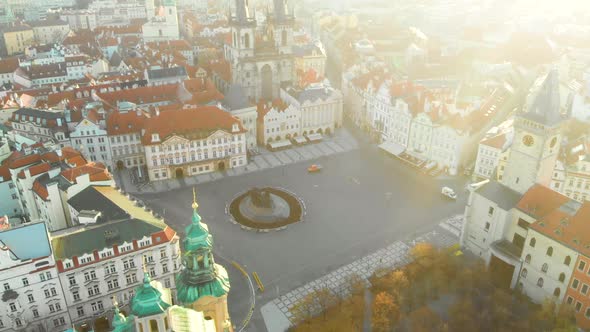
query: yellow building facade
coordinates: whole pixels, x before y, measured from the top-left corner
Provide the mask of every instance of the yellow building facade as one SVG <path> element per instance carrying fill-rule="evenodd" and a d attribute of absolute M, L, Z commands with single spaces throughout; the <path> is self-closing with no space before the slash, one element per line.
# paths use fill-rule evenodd
<path fill-rule="evenodd" d="M 4 32 L 4 37 L 5 47 L 6 51 L 9 56 L 14 54 L 23 53 L 26 48 L 32 45 L 34 38 L 34 34 L 32 28 L 23 24 L 18 26 L 10 27 Z"/>

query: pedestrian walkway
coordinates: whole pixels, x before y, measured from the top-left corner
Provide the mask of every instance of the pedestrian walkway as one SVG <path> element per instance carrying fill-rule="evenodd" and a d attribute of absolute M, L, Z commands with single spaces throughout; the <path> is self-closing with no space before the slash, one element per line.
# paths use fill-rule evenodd
<path fill-rule="evenodd" d="M 260 154 L 251 158 L 248 165 L 229 169 L 225 172 L 214 172 L 203 174 L 193 177 L 186 178 L 181 181 L 173 179 L 154 182 L 138 187 L 131 183 L 128 178 L 128 173 L 123 171 L 116 178 L 118 185 L 129 193 L 157 193 L 177 189 L 183 186 L 193 186 L 197 184 L 218 180 L 228 176 L 236 176 L 304 161 L 354 150 L 358 148 L 359 144 L 356 140 L 346 129 L 342 128 L 332 137 L 325 137 L 324 140 L 318 143 L 294 147 L 290 149 L 274 152 L 268 151 L 264 149 L 260 149 Z"/>
<path fill-rule="evenodd" d="M 427 242 L 439 248 L 448 248 L 458 242 L 458 235 L 449 231 L 444 227 L 455 227 L 460 222 L 461 216 L 453 216 L 442 221 L 433 230 L 414 239 L 407 241 L 398 241 L 367 256 L 361 258 L 332 272 L 287 293 L 262 306 L 261 312 L 266 325 L 269 332 L 284 332 L 294 323 L 291 308 L 308 294 L 318 289 L 327 288 L 337 295 L 343 298 L 349 296 L 351 291 L 347 282 L 352 275 L 357 275 L 368 284 L 368 280 L 376 271 L 384 269 L 394 269 L 410 263 L 409 251 L 416 243 Z"/>

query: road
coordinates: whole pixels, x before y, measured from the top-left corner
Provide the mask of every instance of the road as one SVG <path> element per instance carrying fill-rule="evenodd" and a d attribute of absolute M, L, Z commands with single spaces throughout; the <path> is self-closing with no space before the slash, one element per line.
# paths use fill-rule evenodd
<path fill-rule="evenodd" d="M 238 261 L 249 273 L 258 272 L 267 292 L 257 295 L 257 307 L 286 292 L 395 241 L 407 239 L 433 228 L 442 218 L 460 213 L 464 210 L 467 196 L 463 190 L 466 179 L 433 179 L 417 172 L 398 161 L 385 155 L 377 148 L 363 145 L 361 149 L 318 159 L 234 177 L 226 177 L 218 181 L 198 185 L 197 190 L 201 216 L 213 234 L 215 243 L 215 253 L 229 260 Z M 304 222 L 293 225 L 281 232 L 257 233 L 242 230 L 239 226 L 231 224 L 225 214 L 225 206 L 236 194 L 251 188 L 264 186 L 279 186 L 298 194 L 304 200 L 307 211 Z M 184 188 L 170 193 L 137 195 L 162 215 L 170 226 L 180 231 L 190 223 L 192 193 L 191 188 Z M 230 290 L 230 313 L 236 325 L 246 315 L 250 301 L 247 287 L 240 281 L 241 286 Z M 258 307 L 247 331 L 266 331 Z M 442 186 L 454 187 L 460 196 L 456 201 L 447 200 L 439 194 Z M 313 163 L 319 163 L 324 167 L 320 173 L 308 174 L 306 168 Z M 230 271 L 230 279 L 242 278 L 237 271 Z"/>

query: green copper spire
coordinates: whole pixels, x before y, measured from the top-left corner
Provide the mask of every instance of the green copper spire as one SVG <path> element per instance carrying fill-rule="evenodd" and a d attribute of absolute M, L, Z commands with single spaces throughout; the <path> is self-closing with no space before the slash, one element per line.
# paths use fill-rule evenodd
<path fill-rule="evenodd" d="M 144 317 L 164 313 L 170 305 L 163 300 L 161 292 L 153 285 L 144 263 L 144 279 L 142 285 L 136 288 L 136 291 L 131 303 L 131 310 L 134 315 L 138 317 Z"/>
<path fill-rule="evenodd" d="M 203 296 L 209 296 L 220 297 L 227 294 L 230 287 L 227 273 L 222 266 L 215 264 L 212 253 L 213 241 L 212 236 L 209 232 L 207 225 L 201 222 L 201 218 L 198 212 L 198 204 L 196 200 L 196 193 L 193 188 L 193 205 L 192 224 L 186 228 L 186 237 L 183 241 L 184 253 L 182 258 L 184 269 L 178 276 L 176 281 L 177 291 L 177 297 L 180 302 L 186 304 L 194 303 Z"/>
<path fill-rule="evenodd" d="M 195 250 L 201 247 L 213 247 L 213 240 L 207 226 L 201 222 L 201 217 L 198 212 L 198 204 L 196 200 L 196 192 L 193 187 L 193 201 L 192 206 L 193 210 L 192 219 L 192 223 L 186 229 L 186 236 L 183 242 L 185 251 Z"/>

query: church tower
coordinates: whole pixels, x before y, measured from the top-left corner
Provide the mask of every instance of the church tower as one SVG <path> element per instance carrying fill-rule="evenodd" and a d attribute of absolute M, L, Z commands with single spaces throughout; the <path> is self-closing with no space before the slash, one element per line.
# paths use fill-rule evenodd
<path fill-rule="evenodd" d="M 275 35 L 274 38 L 275 42 L 280 54 L 292 54 L 293 38 L 293 32 L 295 21 L 294 13 L 287 0 L 274 0 L 274 8 L 273 15 L 268 19 L 274 28 L 273 30 Z"/>
<path fill-rule="evenodd" d="M 515 117 L 514 127 L 515 131 L 513 143 L 510 152 L 503 178 L 501 180 L 502 184 L 522 194 L 535 184 L 538 183 L 548 187 L 549 186 L 561 143 L 561 128 L 563 117 L 560 110 L 558 70 L 552 70 L 542 82 L 530 104 L 526 106 L 526 110 Z"/>
<path fill-rule="evenodd" d="M 238 59 L 254 56 L 255 36 L 257 24 L 254 15 L 250 12 L 249 1 L 247 0 L 235 0 L 235 15 L 230 15 L 231 44 L 228 50 L 230 54 L 226 57 L 232 64 L 232 65 L 237 63 Z"/>
<path fill-rule="evenodd" d="M 212 252 L 213 244 L 213 239 L 206 225 L 201 222 L 201 218 L 198 212 L 198 205 L 194 196 L 192 208 L 193 208 L 192 223 L 186 229 L 186 236 L 183 242 L 183 269 L 176 279 L 178 301 L 184 306 L 202 312 L 206 318 L 214 320 L 217 331 L 233 331 L 229 316 L 227 305 L 227 297 L 230 287 L 228 275 L 224 267 L 215 263 Z"/>

